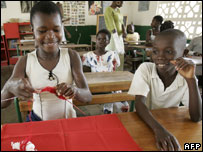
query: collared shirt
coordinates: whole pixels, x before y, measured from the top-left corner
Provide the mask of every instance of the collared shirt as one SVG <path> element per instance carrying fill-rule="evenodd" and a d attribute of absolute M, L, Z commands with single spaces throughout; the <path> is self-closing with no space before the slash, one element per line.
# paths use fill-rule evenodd
<path fill-rule="evenodd" d="M 148 63 L 144 62 L 146 63 L 141 64 L 137 70 L 134 75 L 134 77 L 129 90 L 127 94 L 136 95 L 141 95 L 146 97 L 147 99 L 146 106 L 150 109 L 166 108 L 173 107 L 178 107 L 181 101 L 185 106 L 189 106 L 189 92 L 187 83 L 185 79 L 178 73 L 174 81 L 173 81 L 171 85 L 164 90 L 164 85 L 162 81 L 159 77 L 157 73 L 156 65 L 153 63 Z"/>
<path fill-rule="evenodd" d="M 119 35 L 123 34 L 122 33 L 123 15 L 120 13 L 120 9 L 119 8 L 113 9 L 113 8 L 109 6 L 109 7 L 106 8 L 104 15 L 105 23 L 108 30 L 112 33 L 112 30 L 116 29 L 116 30 L 118 34 Z"/>
<path fill-rule="evenodd" d="M 197 52 L 201 54 L 202 54 L 202 36 L 198 36 L 200 37 L 197 37 L 191 40 L 191 41 L 188 47 L 187 48 L 188 50 L 193 52 Z"/>

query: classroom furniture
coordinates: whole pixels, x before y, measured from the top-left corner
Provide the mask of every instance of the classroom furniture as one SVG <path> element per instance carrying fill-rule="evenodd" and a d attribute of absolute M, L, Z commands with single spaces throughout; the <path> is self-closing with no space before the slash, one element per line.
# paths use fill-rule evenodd
<path fill-rule="evenodd" d="M 88 51 L 90 51 L 91 46 L 87 44 L 60 44 L 61 49 L 62 48 L 66 48 L 77 49 L 83 48 Z"/>
<path fill-rule="evenodd" d="M 96 35 L 90 35 L 91 39 L 91 49 L 92 51 L 95 46 L 96 42 Z"/>
<path fill-rule="evenodd" d="M 181 146 L 182 150 L 184 150 L 184 144 L 187 143 L 200 143 L 202 146 L 202 126 L 202 121 L 196 123 L 191 121 L 189 115 L 189 109 L 185 107 L 181 107 L 177 108 L 168 108 L 153 110 L 151 110 L 152 114 L 157 121 L 162 125 L 171 133 L 176 137 L 179 142 Z M 130 113 L 121 113 L 117 114 L 119 118 L 129 133 L 140 147 L 142 149 L 145 151 L 156 151 L 158 150 L 155 143 L 155 139 L 154 134 L 150 128 L 140 119 L 136 112 Z M 201 147 L 197 150 L 202 151 L 202 147 L 201 145 Z"/>
<path fill-rule="evenodd" d="M 75 118 L 69 119 L 59 119 L 53 120 L 24 123 L 6 124 L 2 126 L 1 133 L 1 151 L 12 151 L 12 144 L 18 142 L 29 141 L 35 145 L 35 150 L 40 151 L 141 151 L 141 149 L 126 130 L 122 123 L 116 114 L 110 115 L 102 115 L 82 117 Z M 22 148 L 18 151 L 24 151 L 24 146 L 29 147 L 24 144 L 19 147 Z M 25 150 L 29 151 L 28 149 Z"/>
<path fill-rule="evenodd" d="M 17 54 L 20 55 L 25 55 L 25 54 L 33 51 L 37 48 L 35 48 L 35 43 L 34 39 L 30 40 L 21 40 L 14 44 L 18 45 L 17 46 Z"/>
<path fill-rule="evenodd" d="M 151 110 L 152 114 L 156 120 L 160 123 L 171 133 L 176 137 L 179 142 L 181 146 L 182 150 L 184 150 L 184 144 L 189 143 L 199 143 L 202 145 L 202 121 L 198 122 L 193 122 L 190 120 L 188 108 L 183 106 L 184 107 L 174 108 L 165 108 L 161 109 Z M 121 113 L 117 114 L 116 115 L 122 123 L 125 128 L 130 135 L 141 149 L 144 151 L 156 151 L 158 150 L 155 143 L 155 139 L 154 134 L 150 128 L 143 122 L 137 114 L 136 112 L 129 112 L 125 113 Z M 198 149 L 198 151 L 202 151 L 202 146 Z M 53 125 L 48 126 L 53 128 Z M 85 119 L 84 117 L 81 118 Z M 22 124 L 18 124 L 21 125 L 22 127 Z"/>
<path fill-rule="evenodd" d="M 8 59 L 6 46 L 5 35 L 1 35 L 1 66 L 7 66 L 8 64 Z"/>
<path fill-rule="evenodd" d="M 4 28 L 6 43 L 7 44 L 6 47 L 8 52 L 9 64 L 15 64 L 17 61 L 19 57 L 19 55 L 17 51 L 17 47 L 15 43 L 21 40 L 22 39 L 24 39 L 32 37 L 33 33 L 31 29 L 30 22 L 17 23 L 17 22 L 15 23 L 5 23 L 3 24 Z M 21 53 L 20 55 L 22 55 Z"/>
<path fill-rule="evenodd" d="M 114 72 L 103 72 L 93 73 L 89 72 L 85 73 L 84 74 L 87 80 L 88 85 L 91 92 L 92 93 L 102 93 L 93 95 L 92 100 L 90 103 L 84 103 L 74 100 L 73 102 L 76 106 L 80 106 L 96 104 L 100 104 L 116 102 L 125 101 L 131 101 L 130 111 L 134 111 L 134 103 L 135 97 L 126 93 L 128 91 L 131 84 L 131 82 L 133 78 L 133 74 L 127 71 L 116 71 Z M 23 112 L 25 116 L 27 112 L 31 109 L 32 109 L 32 103 L 24 102 L 20 102 L 17 98 L 14 100 L 19 122 L 22 122 L 22 119 L 21 112 Z M 124 92 L 120 93 L 110 93 L 113 91 L 119 91 L 117 90 L 121 90 Z"/>

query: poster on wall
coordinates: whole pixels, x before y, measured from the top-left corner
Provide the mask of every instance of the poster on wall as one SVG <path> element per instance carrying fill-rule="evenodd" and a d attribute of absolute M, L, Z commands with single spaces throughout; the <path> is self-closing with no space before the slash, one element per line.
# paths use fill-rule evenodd
<path fill-rule="evenodd" d="M 69 18 L 71 19 L 65 22 L 64 23 L 65 26 L 72 25 L 85 25 L 85 1 L 64 1 L 63 4 L 63 8 L 64 18 Z"/>
<path fill-rule="evenodd" d="M 6 2 L 5 1 L 1 1 L 1 8 L 6 8 Z"/>
<path fill-rule="evenodd" d="M 20 1 L 21 8 L 21 12 L 24 13 L 30 13 L 32 7 L 38 2 L 40 1 Z"/>
<path fill-rule="evenodd" d="M 102 14 L 103 13 L 103 9 L 102 6 L 103 2 L 101 1 L 88 1 L 89 11 L 89 15 L 95 15 Z"/>
<path fill-rule="evenodd" d="M 141 11 L 148 11 L 149 9 L 150 1 L 139 1 L 138 8 L 139 13 Z"/>

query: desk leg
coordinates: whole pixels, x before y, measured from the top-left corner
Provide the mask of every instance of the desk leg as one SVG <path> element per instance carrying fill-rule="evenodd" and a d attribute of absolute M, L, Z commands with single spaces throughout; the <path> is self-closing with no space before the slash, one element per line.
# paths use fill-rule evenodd
<path fill-rule="evenodd" d="M 133 112 L 134 111 L 135 101 L 131 101 L 130 108 L 130 112 Z"/>

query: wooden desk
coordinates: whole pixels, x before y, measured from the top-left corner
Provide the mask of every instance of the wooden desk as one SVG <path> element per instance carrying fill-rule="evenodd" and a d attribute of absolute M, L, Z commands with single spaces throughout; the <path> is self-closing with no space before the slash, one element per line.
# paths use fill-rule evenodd
<path fill-rule="evenodd" d="M 179 142 L 181 146 L 182 150 L 184 150 L 184 144 L 187 143 L 200 143 L 201 145 L 200 152 L 202 149 L 202 121 L 197 123 L 193 122 L 189 119 L 189 114 L 188 109 L 184 107 L 179 107 L 181 108 L 172 108 L 153 110 L 152 111 L 153 116 L 171 133 L 176 137 Z M 155 139 L 154 135 L 151 129 L 140 119 L 136 113 L 137 112 L 132 112 L 130 113 L 121 113 L 117 114 L 119 118 L 127 130 L 128 132 L 137 144 L 145 151 L 157 151 L 158 149 L 156 148 Z"/>
<path fill-rule="evenodd" d="M 134 75 L 131 73 L 127 71 L 116 71 L 114 72 L 101 72 L 93 73 L 89 72 L 85 73 L 84 74 L 87 80 L 88 85 L 91 92 L 92 93 L 105 93 L 103 94 L 99 94 L 93 95 L 92 100 L 92 102 L 88 103 L 82 103 L 75 100 L 74 99 L 74 104 L 78 106 L 90 105 L 95 104 L 100 104 L 116 102 L 121 101 L 131 101 L 135 100 L 135 97 L 131 95 L 127 94 L 127 92 L 129 89 Z M 121 90 L 124 92 L 120 93 L 110 93 L 113 91 L 119 91 L 117 90 Z M 131 106 L 130 111 L 133 111 L 134 107 L 134 102 L 132 102 Z M 107 93 L 109 94 L 104 94 Z"/>
<path fill-rule="evenodd" d="M 88 50 L 89 51 L 91 47 L 90 45 L 86 44 L 61 44 L 60 47 L 63 48 L 84 48 Z"/>

